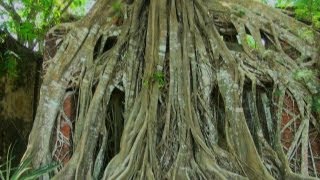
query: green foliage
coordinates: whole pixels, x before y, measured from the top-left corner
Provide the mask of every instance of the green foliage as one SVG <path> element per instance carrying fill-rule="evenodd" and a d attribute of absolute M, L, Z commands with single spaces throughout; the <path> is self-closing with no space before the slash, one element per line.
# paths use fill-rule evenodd
<path fill-rule="evenodd" d="M 159 87 L 163 87 L 165 83 L 165 77 L 163 72 L 161 71 L 157 71 L 153 74 L 153 78 L 157 83 L 158 81 Z"/>
<path fill-rule="evenodd" d="M 85 11 L 85 5 L 88 0 L 74 0 L 70 1 L 58 0 L 43 0 L 39 1 L 29 0 L 22 0 L 18 1 L 8 0 L 0 0 L 10 8 L 5 8 L 5 6 L 0 6 L 4 11 L 0 14 L 0 18 L 3 22 L 0 27 L 0 31 L 6 29 L 13 37 L 17 37 L 21 44 L 33 49 L 38 43 L 43 43 L 44 36 L 48 29 L 60 22 L 63 13 L 69 13 L 79 15 L 84 15 Z"/>
<path fill-rule="evenodd" d="M 36 28 L 34 28 L 33 24 L 29 22 L 24 22 L 20 24 L 21 25 L 17 27 L 17 32 L 21 37 L 22 39 L 27 41 L 31 41 L 37 37 Z"/>
<path fill-rule="evenodd" d="M 150 85 L 151 85 L 150 82 L 153 83 L 155 82 L 158 83 L 159 87 L 162 88 L 165 84 L 165 76 L 163 72 L 161 71 L 155 71 L 152 76 L 147 79 L 143 80 L 142 84 L 144 84 L 142 85 L 146 87 Z"/>
<path fill-rule="evenodd" d="M 292 8 L 295 10 L 296 18 L 300 20 L 312 23 L 312 25 L 316 28 L 320 28 L 320 0 L 278 0 L 276 6 L 280 8 Z"/>
<path fill-rule="evenodd" d="M 318 12 L 317 12 L 313 15 L 312 20 L 312 24 L 313 24 L 315 28 L 320 29 L 320 11 Z"/>
<path fill-rule="evenodd" d="M 294 0 L 277 0 L 275 5 L 277 6 L 275 7 L 282 8 L 293 7 L 294 5 Z"/>
<path fill-rule="evenodd" d="M 253 37 L 253 36 L 247 34 L 246 37 L 246 41 L 249 47 L 253 49 L 257 48 L 256 43 L 256 42 Z"/>
<path fill-rule="evenodd" d="M 298 18 L 310 20 L 311 21 L 314 15 L 318 14 L 320 11 L 320 1 L 318 0 L 296 0 L 294 4 L 296 8 L 296 13 Z"/>
<path fill-rule="evenodd" d="M 86 2 L 86 0 L 73 0 L 72 5 L 71 3 L 71 8 L 77 8 L 83 6 Z"/>
<path fill-rule="evenodd" d="M 246 16 L 244 15 L 246 14 L 244 9 L 240 7 L 236 7 L 234 13 L 236 15 L 240 17 Z"/>
<path fill-rule="evenodd" d="M 13 37 L 21 44 L 30 49 L 41 53 L 44 42 L 46 32 L 52 27 L 60 22 L 64 14 L 73 14 L 71 11 L 77 16 L 84 15 L 85 11 L 85 5 L 88 0 L 43 0 L 39 1 L 31 0 L 0 0 L 0 30 L 9 33 Z M 11 51 L 7 51 L 6 53 L 0 55 L 0 77 L 6 75 L 10 77 L 17 77 L 17 67 L 19 56 Z M 6 34 L 0 34 L 0 43 L 3 43 Z"/>
<path fill-rule="evenodd" d="M 70 11 L 71 9 L 70 13 L 76 16 L 84 16 L 85 12 L 85 6 L 87 2 L 87 0 L 73 0 L 72 4 L 70 6 Z"/>
<path fill-rule="evenodd" d="M 21 164 L 17 167 L 12 167 L 12 160 L 14 159 L 12 155 L 12 150 L 11 146 L 10 146 L 8 151 L 6 163 L 0 165 L 0 179 L 3 180 L 21 180 L 21 179 L 25 180 L 29 180 L 36 179 L 45 174 L 50 172 L 55 169 L 59 166 L 57 163 L 53 163 L 48 165 L 43 166 L 37 169 L 33 169 L 29 166 L 31 166 L 32 159 L 31 158 L 27 159 L 20 163 Z"/>
<path fill-rule="evenodd" d="M 301 81 L 305 84 L 312 83 L 313 81 L 313 80 L 317 79 L 318 75 L 318 73 L 309 69 L 301 69 L 303 70 L 299 70 L 293 73 L 293 78 L 299 81 Z M 317 94 L 312 95 L 312 110 L 315 112 L 320 112 L 320 95 L 319 90 L 320 92 L 320 87 L 317 87 L 317 84 L 316 87 L 318 89 L 319 89 Z"/>
<path fill-rule="evenodd" d="M 285 8 L 294 9 L 295 13 L 295 17 L 300 20 L 311 23 L 312 26 L 317 29 L 320 29 L 320 0 L 277 0 L 276 6 L 279 8 Z M 306 84 L 308 83 L 312 83 L 314 79 L 317 79 L 318 75 L 316 72 L 309 69 L 303 69 L 297 71 L 293 73 L 293 78 Z M 315 41 L 314 36 L 314 32 L 309 28 L 302 28 L 298 30 L 298 32 L 300 37 L 311 43 Z M 319 93 L 317 94 L 312 96 L 312 110 L 315 112 L 320 112 L 320 95 Z M 320 87 L 316 87 L 319 89 L 318 92 L 320 91 Z"/>
<path fill-rule="evenodd" d="M 122 1 L 116 1 L 116 2 L 112 4 L 112 6 L 113 10 L 118 11 L 122 10 L 121 9 L 121 5 L 122 7 L 121 2 Z"/>
<path fill-rule="evenodd" d="M 122 5 L 121 1 L 117 1 L 112 4 L 112 8 L 115 13 L 115 16 L 120 17 L 122 14 Z"/>
<path fill-rule="evenodd" d="M 301 38 L 306 40 L 307 42 L 312 43 L 314 40 L 314 33 L 311 29 L 304 27 L 298 30 L 299 35 Z"/>

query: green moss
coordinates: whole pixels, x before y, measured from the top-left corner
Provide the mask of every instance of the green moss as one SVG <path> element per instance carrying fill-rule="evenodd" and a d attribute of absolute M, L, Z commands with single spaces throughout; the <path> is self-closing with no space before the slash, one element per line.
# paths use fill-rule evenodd
<path fill-rule="evenodd" d="M 121 1 L 117 1 L 112 4 L 112 9 L 113 9 L 115 13 L 115 17 L 121 17 L 122 15 L 122 2 Z"/>
<path fill-rule="evenodd" d="M 298 30 L 299 35 L 298 33 L 298 35 L 303 39 L 304 39 L 309 43 L 313 44 L 314 42 L 314 32 L 309 28 L 304 27 Z"/>
<path fill-rule="evenodd" d="M 315 76 L 315 74 L 312 70 L 308 69 L 303 69 L 301 70 L 297 70 L 297 71 L 293 73 L 293 78 L 297 80 L 303 80 L 308 81 L 314 78 Z"/>
<path fill-rule="evenodd" d="M 146 87 L 149 85 L 149 81 L 147 80 L 143 80 L 143 86 Z"/>
<path fill-rule="evenodd" d="M 238 16 L 238 17 L 242 17 L 246 15 L 245 10 L 239 7 L 237 7 L 234 12 L 234 14 Z"/>
<path fill-rule="evenodd" d="M 320 29 L 320 11 L 319 13 L 313 16 L 312 21 L 313 25 L 316 29 Z"/>

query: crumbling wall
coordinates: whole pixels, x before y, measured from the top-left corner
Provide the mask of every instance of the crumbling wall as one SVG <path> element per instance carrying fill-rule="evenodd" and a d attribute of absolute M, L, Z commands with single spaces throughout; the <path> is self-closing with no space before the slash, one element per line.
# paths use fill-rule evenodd
<path fill-rule="evenodd" d="M 0 124 L 1 122 L 0 131 L 0 164 L 6 161 L 6 156 L 10 145 L 14 145 L 13 151 L 13 155 L 15 156 L 14 162 L 17 163 L 22 155 L 26 148 L 29 132 L 31 131 L 33 119 L 33 114 L 37 97 L 35 89 L 37 85 L 36 86 L 37 77 L 37 65 L 36 61 L 23 58 L 18 63 L 18 74 L 16 78 L 9 77 L 5 76 L 0 78 Z"/>

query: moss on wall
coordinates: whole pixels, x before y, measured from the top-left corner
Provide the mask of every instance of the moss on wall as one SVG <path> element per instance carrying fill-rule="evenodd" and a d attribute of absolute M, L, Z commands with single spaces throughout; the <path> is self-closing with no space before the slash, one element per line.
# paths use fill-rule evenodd
<path fill-rule="evenodd" d="M 37 66 L 35 61 L 28 60 L 25 58 L 18 64 L 18 77 L 14 79 L 6 77 L 0 77 L 0 120 L 1 124 L 0 129 L 0 165 L 5 161 L 8 150 L 8 148 L 11 144 L 15 145 L 13 151 L 14 156 L 16 157 L 14 161 L 16 164 L 20 159 L 26 147 L 29 133 L 32 127 L 33 118 L 34 102 L 34 97 L 36 77 L 36 71 Z"/>

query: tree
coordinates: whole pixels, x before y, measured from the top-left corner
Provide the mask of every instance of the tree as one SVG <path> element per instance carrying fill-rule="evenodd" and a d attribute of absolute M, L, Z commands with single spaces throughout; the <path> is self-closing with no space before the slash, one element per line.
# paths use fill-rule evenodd
<path fill-rule="evenodd" d="M 291 14 L 301 21 L 306 22 L 304 23 L 310 24 L 316 29 L 320 30 L 320 1 L 316 0 L 295 0 L 297 1 L 278 0 L 277 2 L 277 6 L 281 8 L 283 8 L 293 10 L 294 13 L 289 13 Z"/>
<path fill-rule="evenodd" d="M 143 0 L 127 1 L 97 0 L 90 12 L 80 21 L 56 26 L 49 33 L 67 31 L 56 54 L 50 61 L 41 89 L 41 95 L 36 117 L 24 158 L 32 157 L 34 168 L 61 159 L 53 157 L 58 151 L 58 143 L 69 142 L 72 158 L 64 163 L 55 175 L 53 179 L 86 179 L 93 178 L 116 179 L 134 179 L 138 178 L 155 179 L 231 179 L 247 177 L 251 179 L 304 179 L 318 176 L 317 161 L 310 145 L 310 132 L 312 128 L 319 132 L 319 114 L 314 107 L 319 93 L 319 80 L 315 70 L 319 65 L 319 42 L 320 34 L 309 27 L 283 14 L 279 11 L 254 1 L 228 0 L 221 1 Z M 77 100 L 74 120 L 63 111 L 65 96 L 72 92 Z M 292 126 L 298 127 L 293 132 L 293 138 L 287 149 L 282 141 L 283 130 Z M 59 127 L 62 117 L 68 123 L 72 134 L 68 140 L 63 136 Z M 290 123 L 282 126 L 283 112 L 288 114 Z M 295 163 L 290 164 L 295 155 Z"/>
<path fill-rule="evenodd" d="M 41 79 L 41 74 L 43 54 L 48 55 L 48 53 L 43 51 L 44 42 L 46 39 L 46 44 L 52 40 L 48 37 L 45 37 L 45 34 L 51 27 L 60 22 L 70 21 L 70 17 L 77 19 L 84 11 L 85 0 L 70 0 L 66 1 L 58 0 L 33 1 L 29 0 L 0 0 L 0 119 L 1 123 L 0 132 L 0 164 L 4 163 L 9 152 L 8 148 L 14 144 L 13 153 L 15 158 L 11 163 L 15 165 L 18 163 L 26 147 L 28 134 L 31 130 L 33 118 L 34 118 L 37 105 Z M 70 10 L 78 9 L 77 13 L 70 13 Z"/>
<path fill-rule="evenodd" d="M 10 58 L 5 54 L 16 54 L 17 58 L 25 59 L 25 56 L 32 54 L 28 60 L 33 61 L 35 55 L 37 57 L 35 61 L 41 66 L 41 54 L 43 53 L 43 49 L 45 37 L 45 33 L 53 26 L 59 23 L 78 19 L 85 13 L 84 6 L 87 0 L 70 0 L 66 1 L 56 0 L 47 0 L 38 2 L 27 0 L 20 1 L 14 0 L 0 0 L 0 43 L 2 47 L 0 54 L 1 59 L 0 66 L 0 77 L 5 74 L 18 76 L 15 72 L 17 69 L 17 64 L 16 59 Z M 78 13 L 70 13 L 70 10 L 78 10 Z M 6 68 L 6 64 L 11 64 L 11 69 Z"/>

